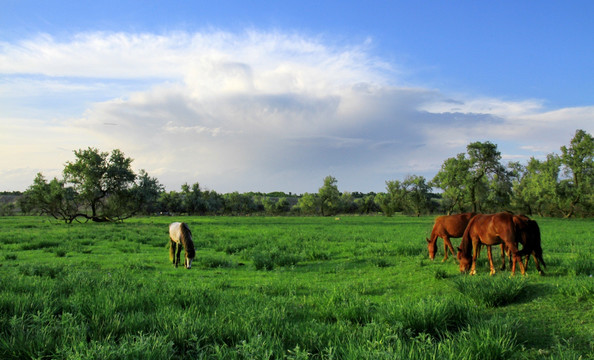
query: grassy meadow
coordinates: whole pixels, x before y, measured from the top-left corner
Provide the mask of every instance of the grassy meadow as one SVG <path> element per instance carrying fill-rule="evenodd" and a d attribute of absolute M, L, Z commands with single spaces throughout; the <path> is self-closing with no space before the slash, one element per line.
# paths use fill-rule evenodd
<path fill-rule="evenodd" d="M 131 219 L 121 224 L 67 224 L 51 222 L 46 217 L 0 217 L 0 359 L 479 359 L 594 359 L 594 220 L 537 219 L 542 231 L 546 276 L 537 275 L 532 259 L 526 276 L 511 277 L 508 269 L 490 277 L 484 250 L 475 276 L 461 275 L 453 258 L 443 263 L 443 243 L 440 238 L 436 262 L 428 259 L 425 239 L 430 233 L 434 217 L 346 217 L 340 219 L 316 217 L 152 217 Z M 197 250 L 192 269 L 174 268 L 168 258 L 168 224 L 176 220 L 189 223 Z"/>

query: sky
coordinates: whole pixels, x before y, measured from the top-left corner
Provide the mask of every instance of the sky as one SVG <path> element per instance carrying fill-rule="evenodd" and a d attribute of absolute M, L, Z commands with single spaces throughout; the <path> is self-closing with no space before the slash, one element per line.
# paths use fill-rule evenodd
<path fill-rule="evenodd" d="M 38 174 L 61 178 L 65 162 L 74 161 L 74 150 L 92 147 L 108 153 L 117 148 L 133 159 L 132 167 L 158 179 L 168 191 L 179 191 L 182 184 L 199 183 L 203 189 L 225 192 L 317 192 L 327 175 L 335 176 L 340 191 L 385 192 L 386 182 L 417 174 L 431 181 L 446 159 L 465 152 L 468 143 L 487 140 L 497 145 L 504 164 L 510 161 L 525 163 L 532 157 L 543 159 L 568 144 L 578 128 L 594 134 L 594 1 L 398 1 L 230 1 L 60 1 L 0 0 L 0 191 L 24 191 Z"/>

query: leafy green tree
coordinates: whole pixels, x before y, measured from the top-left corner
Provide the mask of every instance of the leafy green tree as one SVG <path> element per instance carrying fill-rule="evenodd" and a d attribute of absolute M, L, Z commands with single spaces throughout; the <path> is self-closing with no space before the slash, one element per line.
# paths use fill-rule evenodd
<path fill-rule="evenodd" d="M 266 213 L 273 215 L 280 215 L 289 211 L 290 211 L 290 203 L 285 196 L 279 198 L 267 197 L 262 198 L 262 204 Z"/>
<path fill-rule="evenodd" d="M 391 202 L 390 197 L 387 193 L 379 193 L 375 195 L 374 200 L 375 204 L 381 211 L 385 216 L 389 217 L 393 216 L 395 212 L 394 207 Z"/>
<path fill-rule="evenodd" d="M 224 206 L 224 201 L 223 196 L 219 194 L 213 190 L 202 190 L 202 197 L 206 205 L 207 213 L 214 214 L 219 214 L 223 212 Z"/>
<path fill-rule="evenodd" d="M 79 206 L 76 195 L 72 187 L 66 187 L 64 182 L 55 178 L 48 183 L 42 174 L 38 173 L 32 185 L 24 192 L 22 204 L 26 204 L 25 207 L 31 210 L 36 209 L 42 214 L 48 215 L 60 220 L 70 223 L 79 216 L 78 210 Z"/>
<path fill-rule="evenodd" d="M 317 194 L 305 193 L 299 198 L 297 205 L 297 209 L 298 207 L 300 213 L 304 215 L 313 215 L 318 214 L 320 205 L 319 207 L 320 202 Z"/>
<path fill-rule="evenodd" d="M 591 208 L 594 204 L 590 203 L 594 189 L 594 137 L 583 130 L 577 130 L 568 147 L 562 146 L 561 162 L 564 169 L 564 174 L 569 178 L 563 186 L 564 192 L 565 205 L 562 210 L 565 218 L 573 216 L 580 205 L 586 209 Z"/>
<path fill-rule="evenodd" d="M 403 204 L 406 211 L 415 215 L 418 217 L 423 213 L 431 211 L 431 197 L 430 193 L 431 187 L 427 184 L 426 179 L 422 176 L 411 175 L 406 177 L 402 183 L 400 192 L 404 199 Z"/>
<path fill-rule="evenodd" d="M 158 202 L 159 210 L 162 212 L 170 213 L 170 214 L 183 212 L 182 199 L 181 194 L 175 191 L 168 192 L 164 192 L 160 194 Z"/>
<path fill-rule="evenodd" d="M 490 189 L 490 183 L 499 181 L 504 182 L 507 175 L 503 166 L 500 162 L 501 158 L 501 154 L 497 149 L 498 146 L 488 141 L 483 143 L 479 142 L 473 142 L 467 146 L 467 152 L 469 157 L 470 167 L 470 176 L 468 186 L 470 194 L 471 203 L 473 212 L 480 212 L 482 203 Z"/>
<path fill-rule="evenodd" d="M 341 213 L 349 214 L 354 213 L 357 211 L 357 205 L 354 198 L 352 193 L 346 191 L 341 194 L 339 201 L 339 208 Z"/>
<path fill-rule="evenodd" d="M 440 170 L 432 180 L 431 185 L 443 190 L 442 198 L 443 200 L 442 205 L 447 214 L 451 214 L 455 211 L 462 212 L 466 211 L 466 207 L 470 202 L 469 190 L 468 186 L 470 182 L 470 161 L 466 158 L 464 152 L 455 157 L 447 159 L 442 165 Z"/>
<path fill-rule="evenodd" d="M 517 197 L 516 203 L 520 203 L 522 207 L 529 214 L 536 213 L 541 216 L 550 215 L 557 211 L 560 199 L 558 192 L 560 165 L 560 158 L 554 154 L 549 154 L 546 160 L 542 161 L 531 157 L 519 181 L 514 187 L 515 198 Z"/>
<path fill-rule="evenodd" d="M 71 184 L 84 205 L 90 209 L 91 214 L 85 216 L 95 221 L 105 221 L 110 220 L 105 211 L 106 207 L 108 197 L 123 198 L 128 195 L 123 193 L 128 191 L 133 184 L 136 176 L 131 168 L 132 158 L 126 158 L 120 150 L 116 149 L 110 154 L 106 152 L 100 152 L 96 149 L 90 147 L 85 150 L 74 151 L 76 158 L 75 162 L 67 162 L 64 171 L 64 179 L 67 184 Z M 110 207 L 109 214 L 121 219 L 130 216 L 126 208 L 116 208 Z"/>
<path fill-rule="evenodd" d="M 186 183 L 181 186 L 182 206 L 185 212 L 189 214 L 198 214 L 205 215 L 208 211 L 208 205 L 204 198 L 203 193 L 200 187 L 199 183 L 194 183 L 191 187 Z"/>
<path fill-rule="evenodd" d="M 131 189 L 131 198 L 135 207 L 134 212 L 141 213 L 146 215 L 151 214 L 157 211 L 160 194 L 164 192 L 164 188 L 162 184 L 160 184 L 157 178 L 151 177 L 147 174 L 145 170 L 140 170 L 135 183 Z"/>
<path fill-rule="evenodd" d="M 376 212 L 381 210 L 377 204 L 376 205 L 375 198 L 376 194 L 369 194 L 362 197 L 355 199 L 355 203 L 360 214 L 368 214 Z"/>
<path fill-rule="evenodd" d="M 324 177 L 324 184 L 319 190 L 318 195 L 320 203 L 320 207 L 321 215 L 324 216 L 332 215 L 336 213 L 340 207 L 340 193 L 337 186 L 337 179 L 331 176 Z"/>
<path fill-rule="evenodd" d="M 224 205 L 224 210 L 223 210 L 225 214 L 234 215 L 247 214 L 251 213 L 256 209 L 256 205 L 254 201 L 252 196 L 247 194 L 241 194 L 237 192 L 229 193 L 223 195 Z"/>
<path fill-rule="evenodd" d="M 95 221 L 121 221 L 140 212 L 149 212 L 153 210 L 162 188 L 156 178 L 152 178 L 142 169 L 138 178 L 131 168 L 132 159 L 127 157 L 119 150 L 113 150 L 111 154 L 92 148 L 74 151 L 76 160 L 72 162 L 67 162 L 63 172 L 64 180 L 54 179 L 48 183 L 42 174 L 38 174 L 33 183 L 27 191 L 23 204 L 26 208 L 37 209 L 41 212 L 67 222 L 71 222 L 80 217 Z"/>

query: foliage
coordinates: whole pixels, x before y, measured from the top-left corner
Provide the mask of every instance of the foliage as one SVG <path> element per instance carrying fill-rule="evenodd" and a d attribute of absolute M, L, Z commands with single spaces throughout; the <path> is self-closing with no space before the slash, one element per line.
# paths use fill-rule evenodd
<path fill-rule="evenodd" d="M 442 206 L 448 215 L 454 212 L 464 212 L 469 209 L 467 205 L 470 201 L 470 193 L 468 185 L 470 181 L 470 164 L 469 160 L 465 158 L 465 154 L 459 154 L 454 158 L 448 158 L 442 165 L 440 170 L 436 175 L 431 182 L 432 185 L 443 190 L 443 201 Z"/>
<path fill-rule="evenodd" d="M 97 221 L 123 220 L 137 214 L 242 215 L 254 214 L 279 215 L 306 215 L 369 214 L 381 213 L 389 217 L 397 213 L 418 216 L 429 213 L 448 213 L 474 211 L 489 213 L 511 211 L 542 216 L 585 217 L 594 215 L 594 137 L 582 130 L 577 130 L 569 145 L 561 147 L 561 155 L 548 154 L 546 159 L 531 158 L 526 165 L 511 161 L 506 167 L 501 164 L 501 154 L 494 143 L 487 142 L 474 142 L 467 145 L 467 152 L 445 160 L 436 176 L 429 182 L 422 176 L 408 175 L 403 180 L 386 180 L 386 191 L 381 193 L 339 192 L 337 179 L 332 176 L 325 177 L 317 193 L 294 194 L 281 192 L 263 193 L 232 193 L 222 194 L 202 188 L 199 183 L 181 185 L 181 191 L 165 192 L 161 184 L 142 170 L 136 176 L 131 169 L 132 160 L 116 149 L 110 155 L 91 148 L 75 151 L 76 161 L 66 163 L 63 180 L 55 178 L 48 182 L 40 173 L 23 196 L 11 194 L 8 202 L 0 196 L 0 215 L 15 215 L 19 213 L 44 213 L 69 223 L 79 218 Z M 439 193 L 432 193 L 432 187 L 439 189 Z"/>
<path fill-rule="evenodd" d="M 65 180 L 59 180 L 55 178 L 48 183 L 40 172 L 25 193 L 21 202 L 27 210 L 36 209 L 40 212 L 69 223 L 80 217 L 98 222 L 123 220 L 139 213 L 146 213 L 152 211 L 162 187 L 155 178 L 150 178 L 145 171 L 141 171 L 137 181 L 137 177 L 131 169 L 132 158 L 126 158 L 120 150 L 114 149 L 111 154 L 92 148 L 74 151 L 76 158 L 75 162 L 67 162 L 63 172 Z"/>
<path fill-rule="evenodd" d="M 337 213 L 340 208 L 340 193 L 337 186 L 337 179 L 331 176 L 324 177 L 324 182 L 323 186 L 319 188 L 318 195 L 320 206 L 320 212 L 322 216 L 333 215 Z"/>

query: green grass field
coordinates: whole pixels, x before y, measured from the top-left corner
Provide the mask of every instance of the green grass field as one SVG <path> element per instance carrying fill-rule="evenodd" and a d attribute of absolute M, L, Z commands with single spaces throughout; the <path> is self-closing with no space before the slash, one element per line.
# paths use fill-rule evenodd
<path fill-rule="evenodd" d="M 58 224 L 41 217 L 0 217 L 0 359 L 468 359 L 594 359 L 594 220 L 537 219 L 542 231 L 546 276 L 538 276 L 531 260 L 527 276 L 510 277 L 509 270 L 490 276 L 484 252 L 475 276 L 461 275 L 453 258 L 442 264 L 443 242 L 435 262 L 428 260 L 425 238 L 431 231 L 433 217 L 331 217 L 156 217 L 132 219 L 122 224 Z M 198 252 L 191 270 L 173 268 L 168 257 L 168 224 L 176 220 L 189 223 Z"/>

